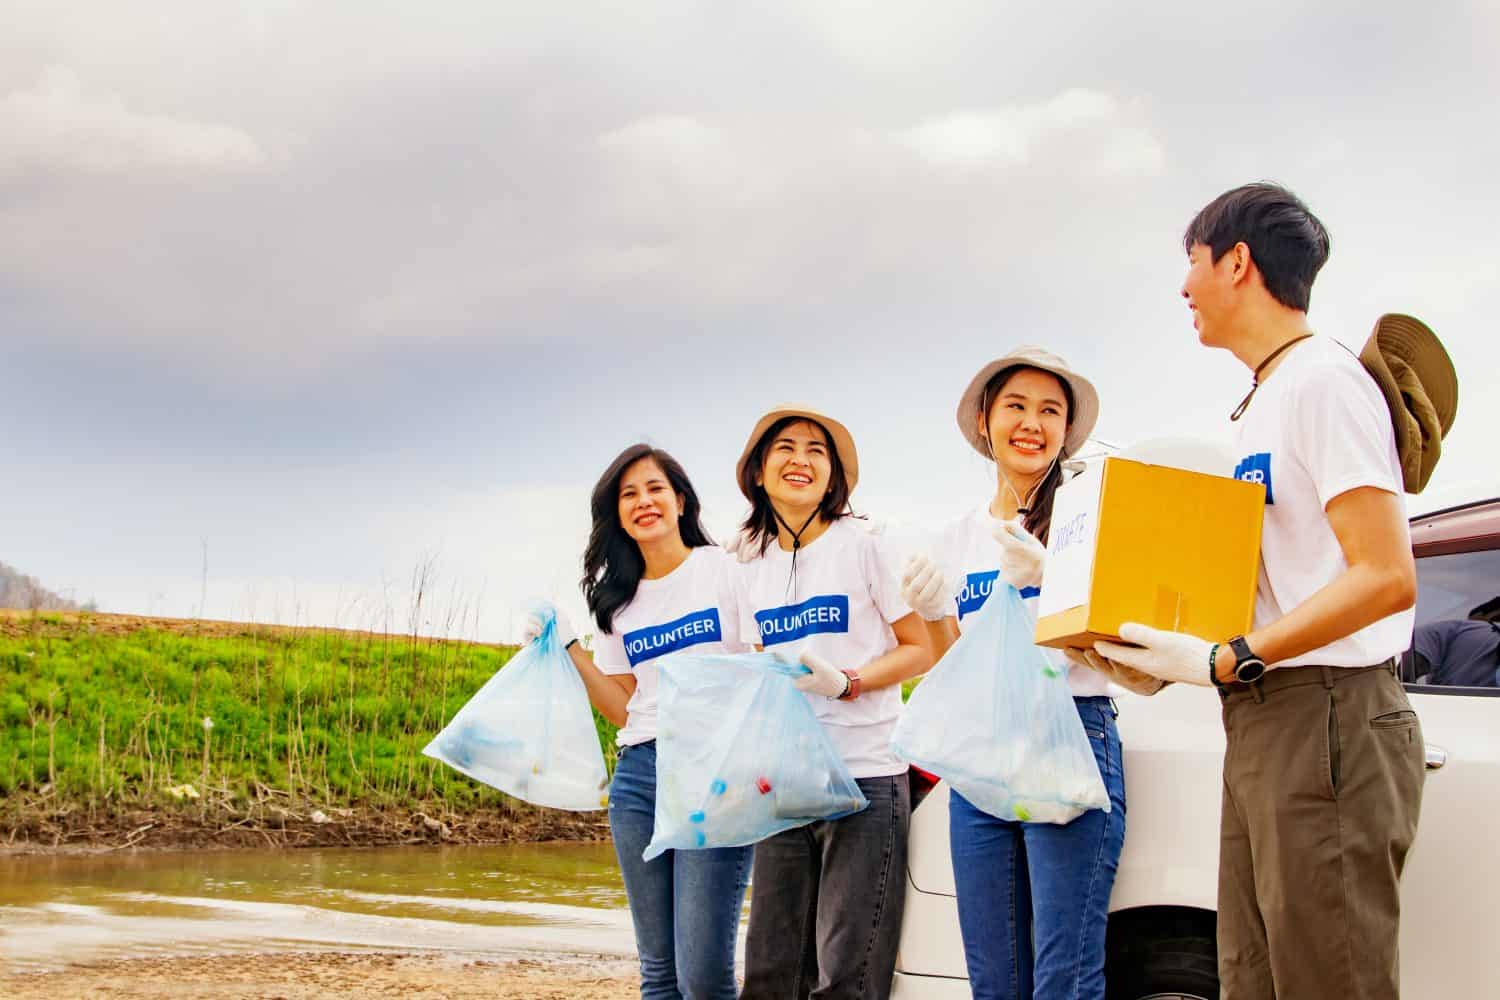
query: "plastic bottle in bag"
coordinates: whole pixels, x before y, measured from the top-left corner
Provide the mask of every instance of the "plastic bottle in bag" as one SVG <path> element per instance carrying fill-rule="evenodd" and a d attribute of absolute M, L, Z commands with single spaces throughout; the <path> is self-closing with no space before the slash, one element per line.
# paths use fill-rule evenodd
<path fill-rule="evenodd" d="M 990 599 L 974 614 L 972 623 L 915 690 L 892 736 L 892 747 L 900 757 L 943 778 L 977 808 L 999 819 L 1065 824 L 1090 809 L 1110 810 L 1109 799 L 1063 672 L 1033 644 L 1034 625 L 1016 589 L 998 580 Z"/>
<path fill-rule="evenodd" d="M 478 781 L 535 805 L 579 811 L 602 809 L 606 804 L 607 773 L 590 703 L 581 677 L 556 635 L 555 612 L 548 606 L 540 610 L 545 621 L 542 632 L 489 679 L 422 752 Z"/>
<path fill-rule="evenodd" d="M 868 804 L 793 679 L 807 668 L 777 660 L 770 654 L 702 655 L 679 653 L 660 658 L 658 690 L 657 791 L 654 834 L 642 857 L 648 861 L 669 850 L 750 845 L 773 834 L 818 820 L 841 818 L 863 809 Z"/>

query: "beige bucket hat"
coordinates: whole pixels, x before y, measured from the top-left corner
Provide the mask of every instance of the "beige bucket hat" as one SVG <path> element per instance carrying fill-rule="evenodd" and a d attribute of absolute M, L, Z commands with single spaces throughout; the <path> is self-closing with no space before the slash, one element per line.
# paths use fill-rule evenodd
<path fill-rule="evenodd" d="M 814 421 L 823 427 L 831 437 L 831 442 L 842 464 L 849 493 L 853 493 L 858 480 L 858 458 L 853 436 L 844 424 L 813 408 L 792 404 L 783 404 L 769 411 L 758 420 L 750 434 L 736 466 L 736 479 L 743 484 L 743 472 L 758 441 L 777 421 L 791 417 Z M 746 491 L 746 499 L 753 501 L 753 497 Z"/>
<path fill-rule="evenodd" d="M 1092 433 L 1099 415 L 1098 393 L 1092 383 L 1069 368 L 1062 358 L 1040 347 L 1021 346 L 983 366 L 971 380 L 962 395 L 957 408 L 957 422 L 963 435 L 979 453 L 989 460 L 994 458 L 985 438 L 980 435 L 977 420 L 985 387 L 998 372 L 1011 367 L 1026 366 L 1051 373 L 1067 384 L 1072 396 L 1071 422 L 1063 445 L 1066 455 L 1076 455 Z"/>
<path fill-rule="evenodd" d="M 1420 320 L 1409 315 L 1392 313 L 1381 316 L 1359 354 L 1360 361 L 1378 384 L 1389 408 L 1406 492 L 1415 494 L 1424 489 L 1441 455 L 1441 443 L 1456 418 L 1458 383 L 1453 363 L 1433 331 Z"/>

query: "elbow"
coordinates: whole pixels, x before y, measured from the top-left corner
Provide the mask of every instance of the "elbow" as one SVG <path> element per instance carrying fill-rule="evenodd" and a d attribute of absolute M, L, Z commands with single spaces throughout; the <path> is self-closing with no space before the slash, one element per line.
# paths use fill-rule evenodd
<path fill-rule="evenodd" d="M 1417 580 L 1414 563 L 1409 560 L 1403 566 L 1393 569 L 1382 591 L 1387 607 L 1387 614 L 1394 614 L 1406 611 L 1415 605 L 1417 596 Z"/>

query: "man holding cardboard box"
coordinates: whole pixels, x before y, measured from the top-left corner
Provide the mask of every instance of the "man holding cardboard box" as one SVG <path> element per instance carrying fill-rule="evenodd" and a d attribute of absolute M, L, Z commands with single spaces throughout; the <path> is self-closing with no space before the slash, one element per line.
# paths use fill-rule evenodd
<path fill-rule="evenodd" d="M 1231 998 L 1361 998 L 1398 996 L 1399 878 L 1417 827 L 1424 773 L 1422 729 L 1393 670 L 1412 633 L 1416 578 L 1403 501 L 1403 467 L 1385 397 L 1355 356 L 1330 338 L 1314 336 L 1306 320 L 1312 284 L 1329 251 L 1329 234 L 1293 194 L 1272 184 L 1252 184 L 1224 193 L 1196 215 L 1184 238 L 1190 266 L 1182 289 L 1202 344 L 1229 350 L 1254 373 L 1252 389 L 1231 416 L 1241 459 L 1235 477 L 1265 486 L 1265 506 L 1253 629 L 1246 635 L 1206 638 L 1134 624 L 1120 626 L 1121 643 L 1101 641 L 1086 655 L 1094 667 L 1219 688 L 1227 737 L 1220 842 L 1218 945 L 1222 995 Z"/>

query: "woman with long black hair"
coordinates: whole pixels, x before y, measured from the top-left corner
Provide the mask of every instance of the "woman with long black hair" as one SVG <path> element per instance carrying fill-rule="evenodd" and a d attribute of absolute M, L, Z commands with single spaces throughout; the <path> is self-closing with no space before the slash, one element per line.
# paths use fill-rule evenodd
<path fill-rule="evenodd" d="M 950 846 L 970 989 L 977 1000 L 1028 1000 L 1032 997 L 1102 1000 L 1108 904 L 1123 844 L 1125 825 L 1124 774 L 1111 679 L 1146 695 L 1160 688 L 1160 681 L 1074 666 L 1066 678 L 1110 800 L 1111 811 L 1091 810 L 1065 825 L 1008 821 L 984 813 L 956 791 L 949 791 Z M 1033 617 L 1040 588 L 1055 492 L 1063 480 L 1062 462 L 1086 443 L 1100 411 L 1095 387 L 1051 352 L 1023 346 L 984 366 L 969 382 L 956 409 L 959 430 L 974 449 L 994 464 L 995 488 L 991 499 L 944 529 L 936 556 L 914 556 L 903 575 L 902 595 L 924 620 L 935 654 L 941 658 L 997 587 L 1014 586 Z"/>
<path fill-rule="evenodd" d="M 904 897 L 909 797 L 907 767 L 890 749 L 890 737 L 902 705 L 899 683 L 931 667 L 921 622 L 904 603 L 873 536 L 849 522 L 849 499 L 859 476 L 854 440 L 842 423 L 811 409 L 783 406 L 764 415 L 751 433 L 738 467 L 739 486 L 752 506 L 740 543 L 741 634 L 766 650 L 806 665 L 810 671 L 797 682 L 869 803 L 865 810 L 837 820 L 819 821 L 769 837 L 756 845 L 743 997 L 758 1000 L 796 1000 L 814 994 L 819 998 L 885 998 L 890 993 Z"/>
<path fill-rule="evenodd" d="M 656 790 L 657 657 L 690 647 L 699 652 L 744 652 L 731 569 L 734 560 L 714 544 L 702 527 L 700 502 L 683 468 L 665 452 L 639 443 L 623 451 L 604 472 L 591 494 L 592 528 L 584 558 L 583 593 L 599 632 L 593 657 L 579 645 L 569 624 L 559 616 L 557 628 L 597 710 L 618 726 L 618 758 L 609 796 L 609 820 L 631 911 L 640 962 L 642 998 L 734 998 L 736 934 L 750 867 L 751 847 L 670 851 L 647 863 L 641 856 L 653 834 Z M 526 638 L 540 632 L 541 622 L 530 619 Z"/>

